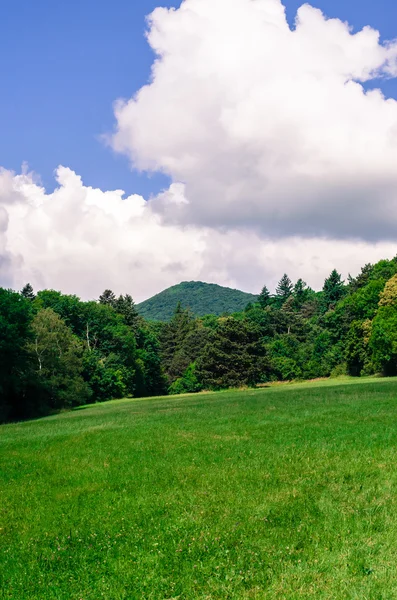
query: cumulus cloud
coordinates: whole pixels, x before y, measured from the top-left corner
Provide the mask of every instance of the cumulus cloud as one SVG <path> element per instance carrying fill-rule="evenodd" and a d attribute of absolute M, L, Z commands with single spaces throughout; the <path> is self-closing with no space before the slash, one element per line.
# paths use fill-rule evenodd
<path fill-rule="evenodd" d="M 394 255 L 393 245 L 326 241 L 322 239 L 307 240 L 296 237 L 279 240 L 265 240 L 248 228 L 221 231 L 198 225 L 181 226 L 165 223 L 149 202 L 136 195 L 125 198 L 122 191 L 104 191 L 85 186 L 80 177 L 68 168 L 59 167 L 56 172 L 58 187 L 53 193 L 46 193 L 32 174 L 3 172 L 1 176 L 7 178 L 7 186 L 0 186 L 0 285 L 19 289 L 29 280 L 36 289 L 53 288 L 69 293 L 76 293 L 87 299 L 98 297 L 104 288 L 111 287 L 116 293 L 131 293 L 137 302 L 181 280 L 204 280 L 258 292 L 264 283 L 273 288 L 285 270 L 294 278 L 302 276 L 314 287 L 321 287 L 325 276 L 336 266 L 346 275 L 349 269 L 355 274 L 364 262 Z M 160 201 L 171 208 L 184 200 L 178 197 L 181 188 L 175 187 L 161 195 Z"/>
<path fill-rule="evenodd" d="M 382 44 L 378 32 L 368 27 L 356 33 L 338 19 L 329 19 L 319 10 L 305 4 L 298 11 L 294 29 L 289 28 L 281 0 L 184 0 L 179 9 L 157 8 L 149 18 L 148 40 L 156 55 L 150 82 L 128 101 L 119 101 L 115 108 L 117 126 L 111 142 L 115 150 L 128 154 L 135 168 L 165 172 L 175 184 L 179 200 L 171 205 L 158 197 L 152 206 L 167 222 L 229 229 L 248 228 L 267 238 L 299 236 L 307 238 L 358 239 L 366 241 L 395 240 L 397 236 L 397 173 L 395 162 L 397 147 L 397 101 L 384 97 L 380 90 L 365 91 L 364 82 L 397 75 L 397 43 Z"/>
<path fill-rule="evenodd" d="M 149 200 L 136 195 L 125 197 L 122 190 L 104 191 L 85 186 L 78 174 L 63 166 L 56 169 L 57 189 L 49 194 L 25 167 L 20 175 L 0 169 L 0 285 L 19 288 L 29 280 L 36 288 L 52 287 L 87 298 L 96 298 L 107 287 L 118 293 L 131 293 L 138 302 L 181 280 L 199 279 L 257 292 L 265 282 L 272 290 L 285 271 L 294 279 L 302 277 L 317 290 L 334 266 L 345 276 L 357 273 L 363 264 L 396 255 L 397 219 L 397 101 L 385 98 L 379 90 L 365 91 L 364 83 L 380 77 L 397 77 L 397 43 L 382 44 L 378 33 L 368 27 L 356 33 L 338 19 L 328 19 L 319 11 L 306 4 L 298 10 L 295 27 L 289 28 L 281 0 L 184 0 L 178 10 L 157 8 L 148 19 L 148 40 L 156 55 L 150 81 L 132 99 L 115 104 L 116 130 L 110 141 L 114 149 L 129 156 L 134 169 L 164 172 L 172 179 L 170 187 Z"/>

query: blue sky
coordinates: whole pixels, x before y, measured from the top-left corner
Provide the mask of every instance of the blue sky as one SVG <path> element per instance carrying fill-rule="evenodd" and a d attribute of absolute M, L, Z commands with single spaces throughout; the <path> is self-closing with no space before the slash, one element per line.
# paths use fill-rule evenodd
<path fill-rule="evenodd" d="M 397 1 L 313 0 L 313 5 L 327 15 L 350 23 L 353 33 L 368 25 L 380 31 L 382 42 L 396 38 L 394 43 L 382 46 L 369 30 L 353 37 L 345 25 L 330 22 L 309 6 L 303 7 L 297 32 L 287 32 L 279 0 L 186 0 L 188 11 L 157 11 L 151 43 L 164 51 L 152 84 L 135 100 L 113 112 L 116 99 L 130 99 L 149 79 L 154 56 L 145 38 L 145 16 L 162 3 L 157 0 L 37 0 L 2 0 L 0 18 L 0 284 L 18 290 L 29 280 L 35 289 L 52 288 L 94 299 L 106 288 L 131 295 L 139 301 L 183 280 L 203 280 L 258 293 L 265 283 L 272 291 L 285 271 L 295 281 L 300 277 L 319 290 L 332 269 L 355 276 L 363 264 L 397 255 L 397 102 L 387 102 L 380 94 L 364 94 L 357 83 L 375 72 L 384 75 L 367 83 L 366 88 L 381 86 L 386 97 L 397 98 Z M 129 167 L 128 155 L 147 168 L 155 166 L 172 176 L 172 186 L 165 176 L 133 172 Z M 14 177 L 25 161 L 40 177 L 47 194 L 30 175 Z M 302 0 L 284 0 L 291 28 Z M 165 0 L 162 6 L 179 8 L 180 0 Z M 132 197 L 124 201 L 116 191 L 122 189 Z M 111 148 L 102 141 L 107 133 Z"/>
<path fill-rule="evenodd" d="M 3 0 L 0 23 L 0 54 L 2 58 L 0 108 L 0 165 L 8 169 L 19 170 L 23 161 L 27 161 L 31 169 L 40 174 L 47 189 L 54 188 L 53 170 L 60 164 L 70 167 L 82 176 L 86 184 L 104 189 L 123 189 L 148 196 L 163 187 L 166 182 L 165 178 L 130 172 L 127 158 L 115 154 L 99 140 L 99 136 L 112 130 L 114 123 L 112 104 L 119 97 L 128 98 L 147 81 L 153 57 L 144 37 L 145 16 L 157 6 L 179 6 L 179 1 L 133 0 L 71 0 L 67 3 L 56 0 Z M 354 0 L 317 0 L 311 4 L 320 8 L 329 16 L 348 20 L 356 30 L 368 24 L 380 30 L 383 39 L 389 39 L 397 34 L 397 3 L 393 0 L 362 1 Z M 301 2 L 296 0 L 286 0 L 287 14 L 291 23 Z M 397 97 L 397 85 L 395 81 L 381 83 L 386 95 Z"/>

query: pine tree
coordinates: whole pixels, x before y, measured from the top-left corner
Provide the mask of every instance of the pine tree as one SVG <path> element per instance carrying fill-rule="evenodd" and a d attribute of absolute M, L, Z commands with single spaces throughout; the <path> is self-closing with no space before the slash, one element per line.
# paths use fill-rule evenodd
<path fill-rule="evenodd" d="M 304 282 L 300 277 L 296 283 L 293 290 L 294 304 L 295 308 L 300 309 L 305 302 L 309 299 L 310 294 L 313 294 L 313 290 L 307 286 L 306 282 Z"/>
<path fill-rule="evenodd" d="M 138 328 L 139 319 L 139 315 L 134 302 L 131 296 L 127 294 L 124 296 L 120 295 L 115 301 L 113 306 L 117 312 L 123 316 L 126 324 L 130 327 L 136 332 Z"/>
<path fill-rule="evenodd" d="M 23 288 L 21 291 L 21 295 L 30 300 L 34 300 L 35 299 L 35 295 L 33 289 L 33 288 L 30 283 L 27 283 Z"/>
<path fill-rule="evenodd" d="M 329 277 L 325 280 L 323 288 L 323 305 L 325 310 L 329 310 L 330 308 L 334 307 L 337 302 L 345 295 L 345 290 L 344 283 L 341 278 L 341 275 L 334 269 L 331 273 Z"/>
<path fill-rule="evenodd" d="M 373 266 L 371 263 L 367 263 L 361 270 L 360 274 L 354 279 L 349 273 L 348 277 L 348 281 L 349 289 L 350 293 L 354 293 L 354 292 L 368 284 L 373 270 Z"/>
<path fill-rule="evenodd" d="M 99 299 L 99 303 L 104 305 L 108 305 L 114 308 L 116 303 L 116 297 L 113 291 L 107 289 L 100 295 Z"/>
<path fill-rule="evenodd" d="M 198 358 L 197 365 L 197 378 L 207 388 L 215 390 L 230 387 L 237 387 L 241 385 L 255 385 L 267 374 L 268 366 L 266 358 L 266 350 L 259 330 L 254 324 L 247 321 L 228 317 L 220 320 L 217 329 L 212 332 L 211 337 Z"/>
<path fill-rule="evenodd" d="M 287 274 L 286 275 L 285 273 L 279 282 L 276 289 L 276 293 L 279 298 L 283 304 L 292 294 L 293 290 L 293 285 L 290 279 Z"/>
<path fill-rule="evenodd" d="M 190 358 L 184 347 L 184 343 L 189 333 L 193 332 L 196 322 L 190 310 L 183 308 L 180 302 L 177 303 L 173 317 L 169 323 L 164 324 L 163 330 L 161 336 L 161 352 L 164 369 L 170 384 L 182 375 L 190 363 Z"/>
<path fill-rule="evenodd" d="M 264 308 L 269 305 L 270 301 L 270 293 L 266 285 L 262 288 L 262 290 L 258 298 L 258 302 L 261 307 Z"/>

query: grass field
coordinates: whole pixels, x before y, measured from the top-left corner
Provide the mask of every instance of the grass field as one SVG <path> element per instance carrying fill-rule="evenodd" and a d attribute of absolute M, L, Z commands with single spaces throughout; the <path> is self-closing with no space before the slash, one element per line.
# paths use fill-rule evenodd
<path fill-rule="evenodd" d="M 0 426 L 0 598 L 20 600 L 223 599 L 327 599 L 388 600 L 397 598 L 397 380 L 372 380 L 354 382 L 334 382 L 161 399 L 113 402 L 31 422 Z"/>

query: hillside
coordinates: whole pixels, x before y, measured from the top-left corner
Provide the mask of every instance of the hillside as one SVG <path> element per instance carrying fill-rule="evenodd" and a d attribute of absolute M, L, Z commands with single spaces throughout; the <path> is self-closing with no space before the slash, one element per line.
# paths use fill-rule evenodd
<path fill-rule="evenodd" d="M 152 320 L 166 321 L 171 318 L 179 301 L 185 309 L 189 307 L 196 316 L 203 316 L 207 314 L 221 315 L 225 313 L 233 313 L 244 309 L 247 304 L 256 300 L 257 296 L 242 291 L 220 286 L 216 284 L 210 284 L 202 282 L 184 282 L 169 288 L 141 303 L 137 307 L 140 314 L 147 319 Z"/>

